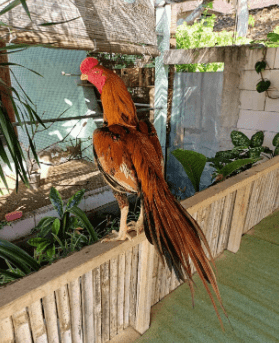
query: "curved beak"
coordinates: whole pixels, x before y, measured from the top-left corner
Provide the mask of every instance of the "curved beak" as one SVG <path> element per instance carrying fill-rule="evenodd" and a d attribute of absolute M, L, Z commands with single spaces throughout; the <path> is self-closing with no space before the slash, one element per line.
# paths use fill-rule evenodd
<path fill-rule="evenodd" d="M 88 80 L 88 75 L 84 74 L 81 74 L 80 79 L 83 80 Z"/>

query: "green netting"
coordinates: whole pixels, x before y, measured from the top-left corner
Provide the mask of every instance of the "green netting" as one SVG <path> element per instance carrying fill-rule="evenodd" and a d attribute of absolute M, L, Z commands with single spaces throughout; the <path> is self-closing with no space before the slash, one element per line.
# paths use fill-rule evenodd
<path fill-rule="evenodd" d="M 76 74 L 80 74 L 79 66 L 81 62 L 86 56 L 86 51 L 81 51 L 40 48 L 30 48 L 22 52 L 9 55 L 9 62 L 17 63 L 34 70 L 45 77 L 42 78 L 24 68 L 16 67 L 12 67 L 16 77 L 23 88 L 35 105 L 37 112 L 43 119 L 56 118 L 67 109 L 69 110 L 62 116 L 66 118 L 74 116 L 90 114 L 94 110 L 100 113 L 93 88 L 77 86 L 81 83 L 79 76 L 63 76 L 61 72 Z M 69 142 L 70 139 L 80 138 L 83 139 L 81 149 L 85 149 L 83 153 L 83 158 L 93 160 L 92 149 L 92 134 L 96 126 L 94 119 L 84 119 L 79 121 L 75 120 L 71 120 L 52 124 L 48 130 L 37 133 L 34 140 L 38 152 L 56 142 L 58 142 L 59 147 L 65 150 L 67 146 L 75 145 L 76 141 Z M 27 136 L 20 127 L 18 128 L 19 138 L 25 148 L 29 145 Z M 18 92 L 22 93 L 13 76 L 12 77 L 12 86 L 16 88 Z M 68 133 L 67 143 L 59 143 Z M 40 125 L 39 130 L 43 129 Z M 87 149 L 84 148 L 91 146 Z"/>

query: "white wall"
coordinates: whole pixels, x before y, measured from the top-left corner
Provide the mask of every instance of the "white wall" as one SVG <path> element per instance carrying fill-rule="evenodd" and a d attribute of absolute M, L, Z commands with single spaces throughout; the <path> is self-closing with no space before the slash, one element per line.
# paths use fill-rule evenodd
<path fill-rule="evenodd" d="M 271 99 L 267 97 L 266 93 L 258 93 L 256 90 L 256 84 L 260 79 L 260 75 L 256 73 L 254 66 L 256 62 L 261 60 L 263 57 L 264 50 L 262 49 L 251 50 L 248 57 L 243 70 L 241 74 L 239 87 L 240 91 L 240 95 L 239 118 L 237 122 L 237 129 L 246 134 L 249 138 L 256 132 L 260 130 L 264 130 L 265 136 L 264 145 L 268 146 L 273 149 L 272 140 L 275 134 L 279 132 L 279 49 L 271 48 L 267 50 L 266 60 L 268 64 L 267 68 L 263 73 L 263 77 L 270 80 L 271 84 L 270 88 L 269 95 L 273 97 L 278 97 L 278 99 Z"/>

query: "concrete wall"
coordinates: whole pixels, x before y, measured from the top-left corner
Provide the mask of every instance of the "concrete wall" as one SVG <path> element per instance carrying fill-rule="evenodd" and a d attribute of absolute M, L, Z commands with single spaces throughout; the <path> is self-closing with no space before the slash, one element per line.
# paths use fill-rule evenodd
<path fill-rule="evenodd" d="M 164 64 L 176 64 L 224 62 L 224 72 L 222 96 L 222 103 L 220 121 L 220 150 L 230 149 L 232 145 L 230 137 L 231 130 L 241 130 L 250 138 L 253 133 L 260 130 L 265 131 L 265 145 L 272 147 L 271 141 L 274 136 L 279 130 L 279 99 L 271 99 L 267 97 L 266 93 L 258 93 L 256 90 L 256 85 L 260 77 L 256 72 L 254 68 L 256 62 L 262 59 L 265 50 L 260 46 L 242 45 L 244 46 L 236 46 L 220 47 L 186 50 L 170 50 L 164 54 Z M 266 52 L 266 60 L 268 64 L 268 69 L 264 71 L 263 76 L 271 81 L 272 91 L 268 92 L 272 96 L 279 96 L 279 48 L 269 48 Z"/>
<path fill-rule="evenodd" d="M 269 69 L 263 72 L 263 77 L 271 81 L 270 91 L 267 93 L 272 97 L 278 97 L 277 99 L 272 99 L 267 97 L 266 93 L 258 93 L 256 90 L 256 85 L 260 78 L 259 74 L 256 73 L 254 67 L 256 62 L 262 59 L 263 54 L 263 50 L 255 50 L 250 55 L 246 62 L 243 70 L 241 74 L 239 87 L 240 94 L 239 117 L 237 123 L 237 129 L 242 131 L 250 138 L 256 131 L 263 130 L 265 133 L 265 139 L 264 144 L 273 149 L 272 140 L 275 134 L 279 131 L 279 48 L 268 49 L 266 58 Z"/>

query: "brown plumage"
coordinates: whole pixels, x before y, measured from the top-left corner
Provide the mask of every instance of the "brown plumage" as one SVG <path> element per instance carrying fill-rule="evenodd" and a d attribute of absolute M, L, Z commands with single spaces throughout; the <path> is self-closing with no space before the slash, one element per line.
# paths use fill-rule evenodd
<path fill-rule="evenodd" d="M 138 121 L 136 114 L 135 107 L 123 81 L 114 73 L 99 65 L 97 60 L 88 57 L 81 65 L 82 79 L 87 79 L 98 87 L 100 92 L 104 110 L 104 117 L 107 123 L 103 128 L 94 131 L 94 152 L 97 163 L 106 180 L 117 194 L 121 194 L 121 203 L 117 197 L 121 210 L 121 221 L 119 233 L 115 233 L 114 239 L 124 239 L 128 237 L 129 224 L 126 223 L 128 210 L 128 203 L 125 199 L 125 192 L 136 193 L 141 197 L 144 211 L 135 225 L 138 230 L 144 228 L 147 239 L 153 244 L 161 259 L 164 263 L 164 258 L 170 270 L 174 269 L 177 278 L 183 280 L 188 282 L 193 296 L 194 292 L 190 259 L 194 265 L 211 299 L 219 319 L 221 321 L 209 284 L 210 283 L 221 307 L 225 314 L 214 272 L 210 263 L 214 264 L 207 241 L 202 231 L 197 223 L 183 207 L 176 200 L 165 182 L 162 170 L 162 153 L 160 145 L 155 129 L 151 123 Z M 210 259 L 206 255 L 202 247 L 203 242 Z M 188 275 L 186 281 L 184 274 Z"/>

